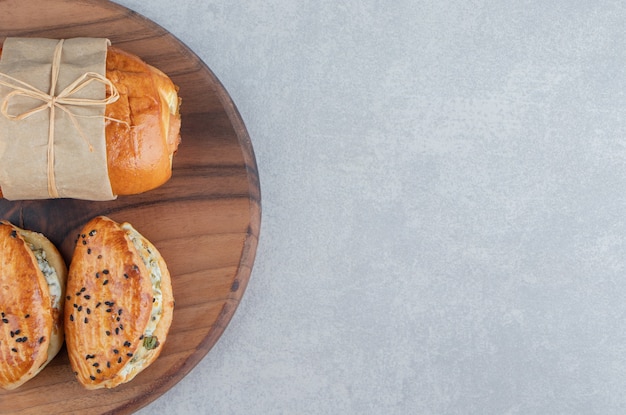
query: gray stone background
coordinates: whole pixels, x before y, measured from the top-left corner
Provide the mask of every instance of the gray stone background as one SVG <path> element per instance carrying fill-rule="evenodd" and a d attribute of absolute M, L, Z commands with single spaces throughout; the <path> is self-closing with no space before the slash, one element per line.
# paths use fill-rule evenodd
<path fill-rule="evenodd" d="M 625 71 L 626 3 L 619 1 L 583 1 L 255 0 L 242 2 L 210 0 L 117 0 L 166 28 L 196 52 L 223 82 L 241 112 L 253 142 L 260 171 L 263 197 L 263 222 L 256 263 L 243 301 L 220 341 L 186 378 L 138 414 L 626 414 L 626 118 Z"/>

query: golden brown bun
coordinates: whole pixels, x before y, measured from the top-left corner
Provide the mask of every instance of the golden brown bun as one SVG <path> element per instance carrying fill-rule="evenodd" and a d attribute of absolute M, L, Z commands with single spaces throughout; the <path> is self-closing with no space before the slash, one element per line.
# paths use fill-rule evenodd
<path fill-rule="evenodd" d="M 65 305 L 65 319 L 66 343 L 70 362 L 79 382 L 88 389 L 111 388 L 131 380 L 158 357 L 165 341 L 172 319 L 174 302 L 172 293 L 170 276 L 165 263 L 156 249 L 143 238 L 142 243 L 148 244 L 161 269 L 162 314 L 152 335 L 156 340 L 151 350 L 142 349 L 155 298 L 149 270 L 126 230 L 119 224 L 106 217 L 96 217 L 86 224 L 78 238 L 70 267 L 68 279 L 68 300 Z M 132 361 L 141 357 L 135 365 Z"/>
<path fill-rule="evenodd" d="M 0 221 L 0 386 L 6 389 L 15 389 L 33 377 L 45 367 L 59 351 L 63 342 L 62 312 L 60 308 L 63 304 L 63 298 L 67 269 L 60 254 L 50 241 L 40 234 L 21 229 L 5 221 Z M 28 247 L 27 243 L 45 251 L 48 262 L 56 271 L 59 285 L 58 298 L 54 298 L 32 250 Z M 56 309 L 52 306 L 56 300 Z"/>
<path fill-rule="evenodd" d="M 156 188 L 166 182 L 171 176 L 172 158 L 180 142 L 180 127 L 179 100 L 176 87 L 169 78 L 157 69 L 147 64 L 137 57 L 114 47 L 109 47 L 107 55 L 107 65 L 106 76 L 115 86 L 120 94 L 120 99 L 106 107 L 105 116 L 128 123 L 128 124 L 107 120 L 106 125 L 107 152 L 109 176 L 114 194 L 121 195 L 135 194 Z"/>
<path fill-rule="evenodd" d="M 114 47 L 109 47 L 106 62 L 106 76 L 118 90 L 120 97 L 117 101 L 105 107 L 105 116 L 122 122 L 106 120 L 105 133 L 107 148 L 107 163 L 113 194 L 118 195 L 138 194 L 155 188 L 165 183 L 171 176 L 173 156 L 180 142 L 180 120 L 178 89 L 163 72 L 147 64 L 134 55 Z"/>

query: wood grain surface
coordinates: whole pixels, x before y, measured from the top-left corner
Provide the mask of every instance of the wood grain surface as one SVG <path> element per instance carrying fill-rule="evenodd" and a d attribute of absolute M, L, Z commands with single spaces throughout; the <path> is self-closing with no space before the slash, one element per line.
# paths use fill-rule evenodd
<path fill-rule="evenodd" d="M 238 111 L 218 79 L 196 55 L 167 31 L 143 17 L 119 5 L 102 0 L 0 0 L 0 43 L 8 36 L 63 38 L 84 36 L 109 38 L 114 45 L 135 54 L 167 73 L 179 87 L 182 100 L 182 142 L 174 160 L 173 178 L 163 186 L 141 195 L 121 197 L 111 202 L 92 202 L 64 199 L 57 200 L 12 202 L 0 199 L 0 216 L 22 227 L 44 233 L 57 245 L 69 264 L 76 234 L 87 221 L 97 215 L 106 215 L 117 221 L 128 221 L 156 245 L 166 260 L 171 273 L 176 304 L 170 334 L 159 359 L 131 382 L 112 390 L 87 391 L 76 382 L 70 368 L 65 348 L 41 374 L 15 391 L 0 391 L 0 414 L 129 414 L 153 401 L 187 374 L 206 354 L 216 342 L 230 321 L 245 290 L 253 264 L 258 240 L 261 214 L 259 181 L 252 145 Z"/>

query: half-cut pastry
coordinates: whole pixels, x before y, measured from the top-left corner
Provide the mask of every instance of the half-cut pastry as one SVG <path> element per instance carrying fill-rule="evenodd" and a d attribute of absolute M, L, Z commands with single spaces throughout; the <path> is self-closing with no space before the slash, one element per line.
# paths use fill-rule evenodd
<path fill-rule="evenodd" d="M 51 242 L 41 234 L 19 228 L 6 221 L 0 221 L 0 387 L 7 389 L 15 389 L 38 374 L 57 354 L 63 343 L 63 314 L 62 310 L 67 268 L 59 252 Z"/>
<path fill-rule="evenodd" d="M 172 319 L 174 303 L 170 277 L 166 264 L 157 249 L 128 223 L 119 224 L 108 218 L 99 216 L 87 223 L 78 237 L 68 276 L 68 287 L 65 307 L 66 341 L 70 362 L 79 382 L 88 389 L 111 388 L 131 380 L 154 361 L 162 350 Z"/>

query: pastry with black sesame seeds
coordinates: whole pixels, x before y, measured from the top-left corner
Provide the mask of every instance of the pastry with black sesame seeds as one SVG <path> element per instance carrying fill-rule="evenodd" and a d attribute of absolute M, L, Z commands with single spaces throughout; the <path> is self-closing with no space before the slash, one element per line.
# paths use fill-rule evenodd
<path fill-rule="evenodd" d="M 63 310 L 67 272 L 67 268 L 62 257 L 56 247 L 42 234 L 17 227 L 7 221 L 0 221 L 0 387 L 9 390 L 15 389 L 34 377 L 56 356 L 62 346 L 64 337 L 63 322 Z"/>
<path fill-rule="evenodd" d="M 130 381 L 153 362 L 160 354 L 172 321 L 174 303 L 170 275 L 165 262 L 157 249 L 128 223 L 120 224 L 104 216 L 99 216 L 88 222 L 79 236 L 69 269 L 68 282 L 69 299 L 65 309 L 66 343 L 70 362 L 79 382 L 87 389 L 111 388 Z"/>

